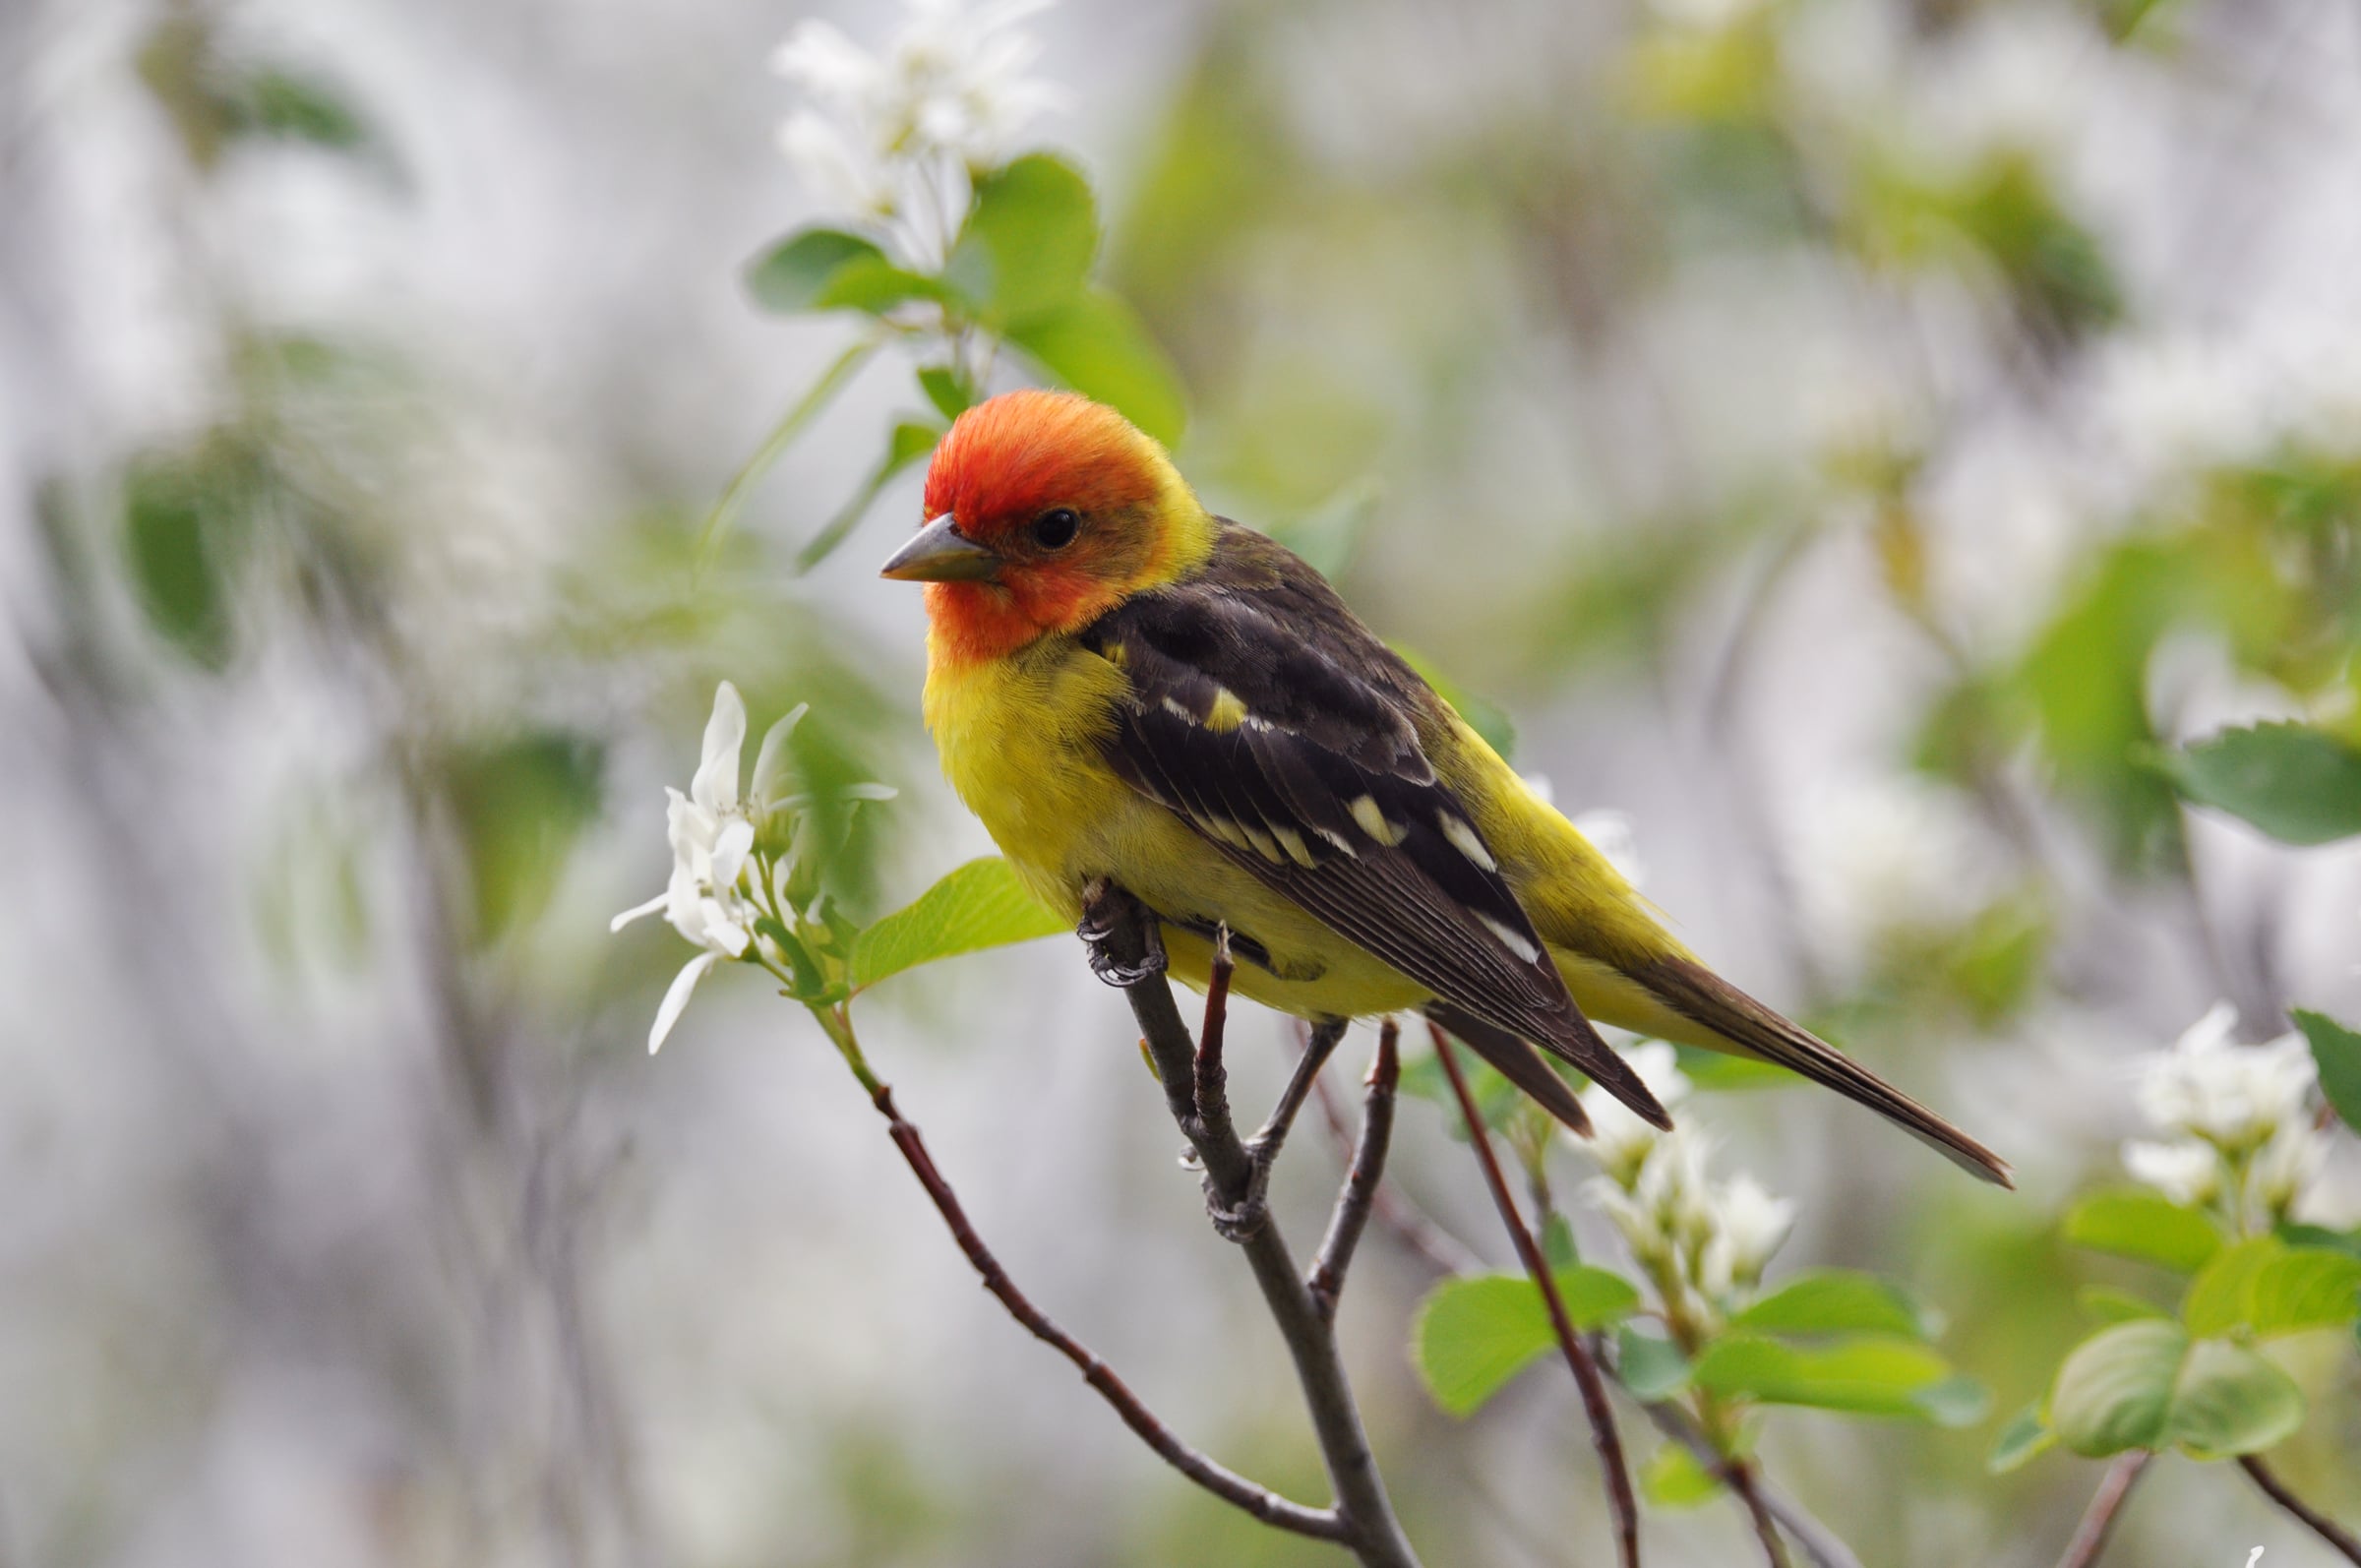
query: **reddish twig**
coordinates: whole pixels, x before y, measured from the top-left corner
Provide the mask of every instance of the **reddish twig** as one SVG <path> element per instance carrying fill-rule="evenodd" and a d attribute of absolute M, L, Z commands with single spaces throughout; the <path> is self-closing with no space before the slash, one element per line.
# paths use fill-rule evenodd
<path fill-rule="evenodd" d="M 1136 1434 L 1180 1473 L 1217 1496 L 1273 1527 L 1326 1541 L 1351 1543 L 1353 1527 L 1334 1511 L 1314 1509 L 1283 1497 L 1235 1473 L 1180 1440 L 1099 1357 L 1043 1312 L 1024 1296 L 981 1238 L 925 1146 L 917 1127 L 900 1116 L 889 1086 L 878 1085 L 872 1102 L 887 1121 L 890 1135 L 985 1286 L 1020 1324 L 1066 1357 Z"/>
<path fill-rule="evenodd" d="M 1346 1276 L 1379 1191 L 1394 1118 L 1399 1072 L 1398 1024 L 1389 1016 L 1381 1025 L 1376 1052 L 1367 1076 L 1362 1132 L 1306 1284 L 1322 1319 L 1333 1321 Z"/>
<path fill-rule="evenodd" d="M 2120 1456 L 2108 1469 L 2059 1563 L 2059 1568 L 2090 1568 L 2101 1554 L 2113 1527 L 2133 1487 L 2154 1455 L 2138 1449 Z"/>
<path fill-rule="evenodd" d="M 1598 1364 L 1572 1326 L 1556 1283 L 1533 1234 L 1520 1217 L 1490 1143 L 1489 1134 L 1444 1031 L 1430 1026 L 1434 1048 L 1457 1099 L 1491 1196 L 1524 1265 L 1544 1297 L 1552 1328 L 1581 1392 L 1616 1522 L 1619 1557 L 1625 1568 L 1638 1568 L 1638 1513 L 1623 1450 Z"/>
<path fill-rule="evenodd" d="M 2279 1507 L 2303 1524 L 2350 1562 L 2361 1565 L 2361 1539 L 2294 1495 L 2259 1456 L 2250 1455 L 2239 1458 L 2238 1463 L 2258 1487 Z"/>
<path fill-rule="evenodd" d="M 1434 1274 L 1445 1278 L 1482 1271 L 1483 1260 L 1430 1218 L 1391 1177 L 1375 1182 L 1371 1211 L 1372 1217 L 1404 1248 Z M 1349 1164 L 1356 1156 L 1356 1138 L 1337 1096 L 1325 1078 L 1314 1083 L 1315 1096 L 1334 1144 Z"/>
<path fill-rule="evenodd" d="M 1227 926 L 1217 930 L 1214 958 L 1205 995 L 1203 1020 L 1193 1053 L 1191 1080 L 1197 1117 L 1229 1117 L 1225 1054 L 1227 1002 L 1234 971 Z"/>

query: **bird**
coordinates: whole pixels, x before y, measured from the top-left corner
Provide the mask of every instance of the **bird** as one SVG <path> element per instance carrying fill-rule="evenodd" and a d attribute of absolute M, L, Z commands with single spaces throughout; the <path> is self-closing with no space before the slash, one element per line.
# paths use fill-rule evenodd
<path fill-rule="evenodd" d="M 1589 1121 L 1555 1057 L 1660 1128 L 1672 1125 L 1664 1106 L 1593 1023 L 1777 1063 L 1874 1111 L 1988 1182 L 2011 1185 L 2007 1163 L 1965 1132 L 1704 965 L 1613 866 L 1304 562 L 1270 537 L 1208 512 L 1163 447 L 1111 407 L 1070 392 L 1030 389 L 1000 392 L 962 411 L 939 440 L 926 474 L 922 526 L 881 567 L 882 577 L 924 583 L 928 659 L 922 707 L 948 779 L 1034 897 L 1070 920 L 1082 917 L 1086 888 L 1112 881 L 1153 914 L 1173 976 L 1204 990 L 1222 942 L 1234 957 L 1234 991 L 1311 1021 L 1421 1011 L 1578 1133 Z"/>

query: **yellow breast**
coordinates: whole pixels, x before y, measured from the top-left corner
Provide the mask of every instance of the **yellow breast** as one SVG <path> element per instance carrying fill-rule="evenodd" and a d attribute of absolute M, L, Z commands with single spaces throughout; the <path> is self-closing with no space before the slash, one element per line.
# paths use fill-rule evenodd
<path fill-rule="evenodd" d="M 1236 866 L 1169 811 L 1126 786 L 1104 759 L 1116 705 L 1129 690 L 1121 671 L 1067 637 L 1046 637 L 1012 658 L 960 663 L 931 659 L 924 708 L 949 782 L 986 826 L 1030 892 L 1069 919 L 1079 919 L 1081 889 L 1092 877 L 1108 875 L 1165 916 L 1247 934 L 1271 952 L 1277 974 L 1241 964 L 1235 987 L 1257 1000 L 1305 1016 L 1365 1014 L 1412 1006 L 1426 993 Z M 1211 954 L 1202 938 L 1168 925 L 1164 933 L 1175 978 L 1202 988 Z"/>

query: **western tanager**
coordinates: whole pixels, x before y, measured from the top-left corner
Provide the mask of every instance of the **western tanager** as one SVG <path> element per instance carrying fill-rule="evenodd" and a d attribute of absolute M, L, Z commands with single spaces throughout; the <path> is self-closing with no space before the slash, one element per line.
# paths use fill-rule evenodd
<path fill-rule="evenodd" d="M 1218 931 L 1227 928 L 1241 993 L 1309 1019 L 1422 1009 L 1577 1131 L 1586 1124 L 1579 1103 L 1535 1046 L 1583 1071 L 1651 1121 L 1669 1126 L 1664 1108 L 1587 1020 L 1777 1062 L 1875 1110 L 1983 1178 L 2006 1184 L 2009 1168 L 1981 1145 L 1825 1043 L 1713 974 L 1666 932 L 1626 879 L 1353 613 L 1314 570 L 1272 540 L 1207 513 L 1161 447 L 1110 408 L 1068 392 L 1010 392 L 964 411 L 938 445 L 926 479 L 924 527 L 882 568 L 885 577 L 925 581 L 930 628 L 925 711 L 949 779 L 1036 896 L 1071 919 L 1094 878 L 1110 877 L 1157 916 L 1173 973 L 1202 988 Z"/>

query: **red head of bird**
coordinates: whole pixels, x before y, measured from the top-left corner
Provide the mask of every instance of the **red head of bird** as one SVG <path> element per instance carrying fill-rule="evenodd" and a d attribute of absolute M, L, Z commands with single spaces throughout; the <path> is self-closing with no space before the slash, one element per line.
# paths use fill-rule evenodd
<path fill-rule="evenodd" d="M 1004 656 L 1047 634 L 1076 632 L 1131 593 L 1174 577 L 1211 548 L 1212 523 L 1160 446 L 1113 409 L 1073 393 L 1027 390 L 1000 394 L 963 412 L 938 444 L 926 480 L 924 527 L 883 567 L 883 576 L 924 581 L 936 654 L 957 663 Z"/>

